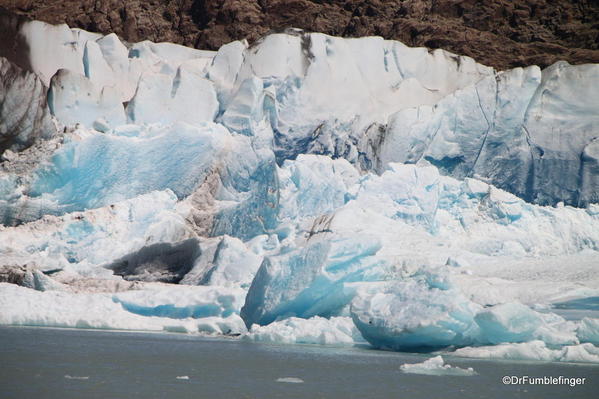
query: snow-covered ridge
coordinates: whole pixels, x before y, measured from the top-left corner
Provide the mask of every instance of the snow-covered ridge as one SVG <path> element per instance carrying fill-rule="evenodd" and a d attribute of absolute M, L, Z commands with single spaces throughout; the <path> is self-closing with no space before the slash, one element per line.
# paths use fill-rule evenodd
<path fill-rule="evenodd" d="M 48 85 L 47 104 L 58 131 L 32 136 L 29 128 L 2 158 L 0 181 L 0 276 L 29 288 L 0 284 L 0 324 L 140 329 L 243 335 L 247 340 L 298 343 L 351 344 L 366 340 L 375 347 L 402 350 L 466 347 L 455 352 L 464 356 L 510 356 L 533 347 L 541 360 L 594 361 L 599 325 L 591 312 L 586 319 L 568 320 L 554 313 L 554 304 L 573 303 L 584 313 L 599 296 L 599 175 L 597 160 L 599 66 L 557 64 L 543 71 L 536 67 L 500 72 L 441 50 L 430 51 L 376 38 L 344 39 L 293 30 L 270 35 L 255 43 L 233 42 L 212 53 L 165 43 L 122 43 L 116 35 L 102 35 L 30 21 L 20 28 L 30 73 L 22 76 L 34 96 L 42 83 Z M 21 152 L 23 143 L 33 137 L 36 145 Z"/>

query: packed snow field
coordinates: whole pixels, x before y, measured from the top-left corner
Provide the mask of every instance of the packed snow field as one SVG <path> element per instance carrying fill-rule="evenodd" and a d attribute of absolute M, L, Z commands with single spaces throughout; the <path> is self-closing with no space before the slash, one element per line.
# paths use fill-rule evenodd
<path fill-rule="evenodd" d="M 500 72 L 444 51 L 415 48 L 377 38 L 345 39 L 293 30 L 272 34 L 253 44 L 237 40 L 213 53 L 166 43 L 122 43 L 116 35 L 102 35 L 31 21 L 21 26 L 16 47 L 28 71 L 3 58 L 0 69 L 6 113 L 1 110 L 0 223 L 0 306 L 0 324 L 159 331 L 228 335 L 251 341 L 343 345 L 367 344 L 384 349 L 449 353 L 453 356 L 599 363 L 599 229 L 599 65 L 556 64 L 542 71 L 535 66 Z M 475 375 L 473 370 L 454 368 L 437 356 L 421 365 L 404 367 L 405 372 Z M 559 316 L 557 309 L 578 310 L 579 317 Z"/>

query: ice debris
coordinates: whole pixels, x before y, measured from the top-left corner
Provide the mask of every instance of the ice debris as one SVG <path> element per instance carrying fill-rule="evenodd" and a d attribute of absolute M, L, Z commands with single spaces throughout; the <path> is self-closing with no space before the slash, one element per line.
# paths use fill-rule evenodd
<path fill-rule="evenodd" d="M 400 366 L 400 370 L 405 373 L 440 376 L 473 376 L 477 374 L 472 367 L 465 369 L 449 365 L 445 363 L 441 355 L 427 359 L 421 363 L 411 364 L 407 363 Z"/>
<path fill-rule="evenodd" d="M 548 347 L 545 342 L 538 340 L 528 342 L 520 343 L 501 344 L 493 346 L 470 347 L 460 348 L 450 354 L 464 357 L 498 359 L 542 361 L 565 362 L 592 363 L 599 363 L 599 347 L 593 345 L 589 343 L 574 345 L 570 345 L 555 349 Z"/>
<path fill-rule="evenodd" d="M 250 341 L 263 342 L 298 344 L 344 345 L 353 345 L 357 343 L 365 342 L 349 317 L 335 317 L 327 319 L 316 316 L 309 319 L 304 319 L 293 317 L 274 322 L 265 326 L 253 325 L 248 332 L 243 338 Z"/>
<path fill-rule="evenodd" d="M 281 377 L 276 380 L 276 382 L 285 383 L 303 383 L 305 382 L 301 379 L 296 377 Z"/>

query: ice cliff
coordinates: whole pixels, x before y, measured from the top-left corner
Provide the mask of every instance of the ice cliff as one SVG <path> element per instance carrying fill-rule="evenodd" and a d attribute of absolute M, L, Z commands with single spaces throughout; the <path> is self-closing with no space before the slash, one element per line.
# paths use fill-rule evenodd
<path fill-rule="evenodd" d="M 557 64 L 542 71 L 536 66 L 499 72 L 443 50 L 430 51 L 375 37 L 346 39 L 295 30 L 271 34 L 251 45 L 242 41 L 227 44 L 216 52 L 201 51 L 167 43 L 122 43 L 115 34 L 105 36 L 34 21 L 21 24 L 10 52 L 0 53 L 0 150 L 4 150 L 0 167 L 0 278 L 23 286 L 0 284 L 0 324 L 142 329 L 243 335 L 248 340 L 351 345 L 364 339 L 375 347 L 402 350 L 441 350 L 447 347 L 464 347 L 455 354 L 501 356 L 541 341 L 553 360 L 572 359 L 558 351 L 576 350 L 595 356 L 599 327 L 592 310 L 599 293 L 599 65 Z M 571 319 L 558 310 L 570 305 L 588 317 Z"/>

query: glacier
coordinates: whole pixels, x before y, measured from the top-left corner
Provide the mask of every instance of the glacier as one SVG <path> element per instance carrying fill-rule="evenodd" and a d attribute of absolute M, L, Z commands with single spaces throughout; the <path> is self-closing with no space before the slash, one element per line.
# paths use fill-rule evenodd
<path fill-rule="evenodd" d="M 215 51 L 202 51 L 168 43 L 124 43 L 115 34 L 103 35 L 35 21 L 23 21 L 5 28 L 20 38 L 10 50 L 0 49 L 0 324 L 84 328 L 123 329 L 236 336 L 248 341 L 335 345 L 368 345 L 383 349 L 438 353 L 453 356 L 598 363 L 599 317 L 587 306 L 599 297 L 599 83 L 599 66 L 558 63 L 541 71 L 536 65 L 501 72 L 442 50 L 433 51 L 375 37 L 346 39 L 292 29 L 270 34 L 253 43 L 234 41 Z M 463 373 L 435 357 L 428 364 L 404 367 L 406 372 Z M 584 316 L 574 318 L 560 312 L 567 302 Z"/>

